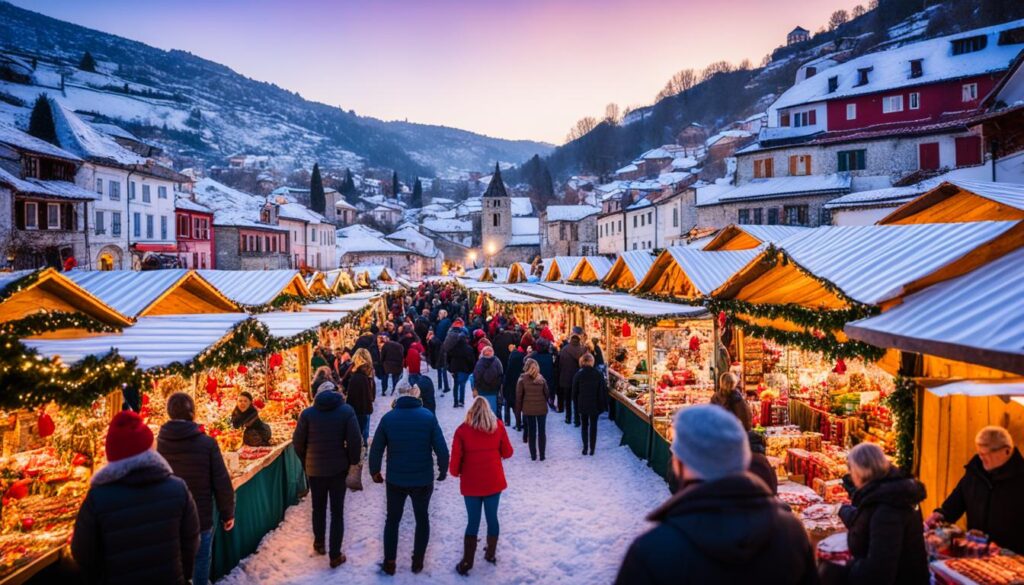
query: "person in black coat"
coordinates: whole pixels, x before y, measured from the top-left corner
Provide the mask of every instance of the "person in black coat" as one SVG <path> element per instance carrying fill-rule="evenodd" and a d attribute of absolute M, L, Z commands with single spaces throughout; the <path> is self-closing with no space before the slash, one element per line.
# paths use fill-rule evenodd
<path fill-rule="evenodd" d="M 682 479 L 681 489 L 648 517 L 656 526 L 636 540 L 628 550 L 616 580 L 616 585 L 673 585 L 770 583 L 774 585 L 815 585 L 818 581 L 812 549 L 802 524 L 789 509 L 769 492 L 763 482 L 746 473 L 749 462 L 749 446 L 747 434 L 733 415 L 716 406 L 696 405 L 678 412 L 675 419 L 671 466 Z"/>
<path fill-rule="evenodd" d="M 514 346 L 510 351 L 504 373 L 502 392 L 504 400 L 503 411 L 503 419 L 506 427 L 510 425 L 513 412 L 515 419 L 515 431 L 522 431 L 522 421 L 521 412 L 515 409 L 516 397 L 516 391 L 518 380 L 523 371 L 525 354 L 518 346 Z"/>
<path fill-rule="evenodd" d="M 748 434 L 751 451 L 751 462 L 749 472 L 758 477 L 765 482 L 773 494 L 778 494 L 778 476 L 776 471 L 771 464 L 766 455 L 766 447 L 764 437 L 759 433 L 755 431 L 749 431 Z"/>
<path fill-rule="evenodd" d="M 921 514 L 917 506 L 925 499 L 925 488 L 919 481 L 907 476 L 897 468 L 891 465 L 880 447 L 871 443 L 862 443 L 850 450 L 847 459 L 851 476 L 856 487 L 851 505 L 844 505 L 840 510 L 840 518 L 848 529 L 847 540 L 852 559 L 844 566 L 826 563 L 821 566 L 822 581 L 827 584 L 856 584 L 873 585 L 883 583 L 914 585 L 927 585 L 930 581 L 927 553 L 924 541 Z"/>
<path fill-rule="evenodd" d="M 115 415 L 109 426 L 105 445 L 108 464 L 93 475 L 90 488 L 78 512 L 71 542 L 71 552 L 88 582 L 115 585 L 128 585 L 165 583 L 185 585 L 193 575 L 195 557 L 199 544 L 200 524 L 195 503 L 184 480 L 174 476 L 166 460 L 152 448 L 154 436 L 140 416 L 130 411 L 123 411 Z"/>
<path fill-rule="evenodd" d="M 475 353 L 468 340 L 468 336 L 456 334 L 454 329 L 449 334 L 449 341 L 454 339 L 455 343 L 446 353 L 447 366 L 454 379 L 455 385 L 453 395 L 454 407 L 464 406 L 466 383 L 475 366 L 476 358 Z"/>
<path fill-rule="evenodd" d="M 955 522 L 966 513 L 968 529 L 977 529 L 989 535 L 994 542 L 1019 554 L 1024 554 L 1024 489 L 1024 458 L 1014 444 L 1011 435 L 1002 427 L 990 426 L 982 429 L 975 438 L 977 453 L 966 465 L 964 475 L 942 505 L 928 519 L 929 525 L 940 521 Z"/>
<path fill-rule="evenodd" d="M 492 341 L 496 357 L 499 359 L 503 367 L 507 365 L 509 356 L 511 352 L 511 348 L 518 344 L 519 339 L 513 332 L 503 326 Z"/>
<path fill-rule="evenodd" d="M 403 372 L 405 351 L 401 344 L 383 335 L 378 336 L 380 344 L 380 356 L 382 367 L 382 375 L 379 374 L 382 390 L 382 395 L 387 394 L 388 382 L 388 377 L 392 382 L 392 394 L 394 394 L 399 380 Z"/>
<path fill-rule="evenodd" d="M 556 367 L 556 357 L 551 351 L 551 344 L 545 338 L 537 338 L 534 343 L 537 349 L 525 357 L 528 359 L 534 359 L 538 363 L 540 374 L 544 378 L 551 393 L 549 396 L 549 402 L 553 407 L 554 396 L 558 387 L 558 379 Z"/>
<path fill-rule="evenodd" d="M 408 383 L 413 386 L 419 388 L 419 395 L 424 407 L 434 414 L 436 411 L 436 405 L 435 388 L 433 383 L 429 376 L 421 374 L 412 374 L 408 376 Z"/>
<path fill-rule="evenodd" d="M 260 418 L 258 410 L 253 403 L 253 396 L 247 390 L 239 393 L 235 409 L 232 411 L 230 419 L 232 426 L 236 429 L 243 429 L 243 441 L 244 445 L 256 447 L 261 446 L 269 446 L 272 436 L 272 428 Z"/>
<path fill-rule="evenodd" d="M 582 454 L 594 455 L 596 444 L 598 417 L 607 409 L 608 397 L 607 383 L 603 374 L 596 369 L 594 355 L 587 353 L 580 358 L 580 366 L 573 378 L 571 389 L 571 399 L 581 420 L 581 434 L 583 445 Z"/>
<path fill-rule="evenodd" d="M 337 567 L 346 560 L 341 551 L 344 528 L 343 506 L 346 487 L 345 479 L 350 466 L 361 462 L 362 438 L 355 412 L 340 393 L 331 388 L 323 390 L 317 394 L 313 405 L 305 409 L 300 415 L 293 434 L 293 446 L 308 478 L 312 497 L 312 523 L 315 553 L 325 554 L 326 510 L 329 499 L 331 512 L 329 543 L 330 567 Z"/>
<path fill-rule="evenodd" d="M 185 481 L 196 505 L 200 526 L 200 546 L 197 553 L 192 578 L 192 585 L 204 585 L 209 582 L 213 531 L 213 505 L 215 500 L 222 525 L 226 531 L 232 530 L 234 523 L 235 492 L 217 441 L 204 433 L 194 421 L 195 405 L 190 395 L 178 391 L 168 398 L 167 411 L 170 420 L 161 426 L 157 440 L 157 450 L 171 466 L 174 474 Z"/>

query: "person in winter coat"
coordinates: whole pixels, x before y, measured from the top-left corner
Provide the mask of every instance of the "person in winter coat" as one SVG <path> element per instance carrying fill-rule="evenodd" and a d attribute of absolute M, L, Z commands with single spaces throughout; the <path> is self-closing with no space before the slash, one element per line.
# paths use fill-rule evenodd
<path fill-rule="evenodd" d="M 313 379 L 310 388 L 314 397 L 320 385 L 326 382 L 332 382 L 336 387 L 339 385 L 339 381 L 336 377 L 332 369 L 328 366 L 321 366 L 315 370 Z"/>
<path fill-rule="evenodd" d="M 647 517 L 657 525 L 634 541 L 622 562 L 616 581 L 617 585 L 749 584 L 753 581 L 778 585 L 812 585 L 818 582 L 813 552 L 801 522 L 789 509 L 769 492 L 763 482 L 746 473 L 750 455 L 747 434 L 735 417 L 716 406 L 698 405 L 680 411 L 675 417 L 671 464 L 682 481 L 679 491 Z"/>
<path fill-rule="evenodd" d="M 130 411 L 123 411 L 114 416 L 108 428 L 105 447 L 108 464 L 93 475 L 88 492 L 78 511 L 71 542 L 71 552 L 88 582 L 115 585 L 136 585 L 140 583 L 165 583 L 183 585 L 193 576 L 195 558 L 200 541 L 200 524 L 195 503 L 184 480 L 175 476 L 166 460 L 152 448 L 153 434 L 139 415 Z"/>
<path fill-rule="evenodd" d="M 405 365 L 408 375 L 419 375 L 421 372 L 421 359 L 424 353 L 424 346 L 417 340 L 410 344 L 405 356 Z"/>
<path fill-rule="evenodd" d="M 503 387 L 502 392 L 504 401 L 502 410 L 504 423 L 507 427 L 511 422 L 513 412 L 515 421 L 515 431 L 522 431 L 522 421 L 521 414 L 516 408 L 516 388 L 519 377 L 522 373 L 525 357 L 525 353 L 522 348 L 513 346 L 510 350 L 508 361 L 504 373 Z"/>
<path fill-rule="evenodd" d="M 489 346 L 484 346 L 480 353 L 480 357 L 476 364 L 473 372 L 474 388 L 474 393 L 485 398 L 497 417 L 498 411 L 498 394 L 502 391 L 503 377 L 503 366 L 496 356 L 493 348 Z"/>
<path fill-rule="evenodd" d="M 420 316 L 414 320 L 414 331 L 421 342 L 425 343 L 430 332 L 430 319 L 429 315 L 430 313 L 429 309 L 423 309 Z"/>
<path fill-rule="evenodd" d="M 595 368 L 603 372 L 606 365 L 602 348 L 600 346 L 600 338 L 595 337 L 591 339 L 591 343 L 588 351 L 594 355 L 595 361 Z"/>
<path fill-rule="evenodd" d="M 229 532 L 234 526 L 235 492 L 217 441 L 204 433 L 194 421 L 195 403 L 190 395 L 178 391 L 168 398 L 167 413 L 170 420 L 161 426 L 157 440 L 157 451 L 169 464 L 174 474 L 184 480 L 195 503 L 199 519 L 200 545 L 196 555 L 192 577 L 192 585 L 204 585 L 209 582 L 214 521 L 213 514 L 214 500 L 224 529 Z"/>
<path fill-rule="evenodd" d="M 374 373 L 369 352 L 364 349 L 358 349 L 353 358 L 353 365 L 349 375 L 347 395 L 347 402 L 354 410 L 363 440 L 363 445 L 367 446 L 370 422 L 375 396 L 375 388 Z"/>
<path fill-rule="evenodd" d="M 424 407 L 432 413 L 436 413 L 436 405 L 435 388 L 433 383 L 429 376 L 421 374 L 417 374 L 408 376 L 408 383 L 419 389 L 419 395 Z"/>
<path fill-rule="evenodd" d="M 749 472 L 761 479 L 769 488 L 773 494 L 778 494 L 778 477 L 775 469 L 769 461 L 766 455 L 766 447 L 764 437 L 759 433 L 751 430 L 748 434 L 751 452 L 751 461 Z"/>
<path fill-rule="evenodd" d="M 353 351 L 360 349 L 366 349 L 369 353 L 371 357 L 371 361 L 378 378 L 380 377 L 379 373 L 383 371 L 381 364 L 379 349 L 375 334 L 368 331 L 364 331 L 356 341 L 353 347 Z"/>
<path fill-rule="evenodd" d="M 442 359 L 442 341 L 432 332 L 428 333 L 426 350 L 427 350 L 428 365 L 435 370 L 437 375 L 437 379 L 436 388 L 444 393 L 450 392 L 450 386 L 448 380 L 447 369 Z"/>
<path fill-rule="evenodd" d="M 443 344 L 449 331 L 452 326 L 452 320 L 448 318 L 448 310 L 441 309 L 438 313 L 438 320 L 434 328 L 434 333 L 440 340 Z"/>
<path fill-rule="evenodd" d="M 231 423 L 234 429 L 243 429 L 243 443 L 248 446 L 269 446 L 272 435 L 272 430 L 260 417 L 257 409 L 253 402 L 253 395 L 246 390 L 239 394 L 235 408 L 231 414 Z"/>
<path fill-rule="evenodd" d="M 585 352 L 579 334 L 573 334 L 569 342 L 560 351 L 558 357 L 558 378 L 557 407 L 558 413 L 565 412 L 565 423 L 570 424 L 575 422 L 576 426 L 581 426 L 579 416 L 573 417 L 573 402 L 571 398 L 574 378 L 580 366 L 580 359 Z"/>
<path fill-rule="evenodd" d="M 586 353 L 580 359 L 580 367 L 572 380 L 571 401 L 575 406 L 582 423 L 581 433 L 583 445 L 582 455 L 594 455 L 596 444 L 598 418 L 607 408 L 608 396 L 607 383 L 604 375 L 595 368 L 595 360 L 592 354 Z"/>
<path fill-rule="evenodd" d="M 546 419 L 549 402 L 549 391 L 546 381 L 542 375 L 537 361 L 531 358 L 527 358 L 524 364 L 523 372 L 517 383 L 515 404 L 517 412 L 522 414 L 525 427 L 524 442 L 528 442 L 532 461 L 536 460 L 539 446 L 540 461 L 545 461 L 546 433 Z"/>
<path fill-rule="evenodd" d="M 312 526 L 314 538 L 314 551 L 321 556 L 325 553 L 325 539 L 327 506 L 329 500 L 331 517 L 328 548 L 330 568 L 334 568 L 345 562 L 346 558 L 341 551 L 344 529 L 344 502 L 349 466 L 361 462 L 362 438 L 355 411 L 335 389 L 325 384 L 321 388 L 314 400 L 313 405 L 305 409 L 300 415 L 293 433 L 293 446 L 307 476 L 312 497 Z"/>
<path fill-rule="evenodd" d="M 475 366 L 475 357 L 474 352 L 468 341 L 468 337 L 457 333 L 454 328 L 449 334 L 448 341 L 455 341 L 453 347 L 446 352 L 448 367 L 454 378 L 454 384 L 453 403 L 455 407 L 463 406 L 465 399 L 465 387 L 469 377 Z"/>
<path fill-rule="evenodd" d="M 400 343 L 394 341 L 383 335 L 378 336 L 383 374 L 380 378 L 382 387 L 382 395 L 387 394 L 388 382 L 388 376 L 392 381 L 392 394 L 394 394 L 399 380 L 402 374 L 404 366 L 404 349 Z"/>
<path fill-rule="evenodd" d="M 495 355 L 503 366 L 507 365 L 512 348 L 518 344 L 519 340 L 513 332 L 506 328 L 502 328 L 494 337 L 492 341 L 495 353 Z"/>
<path fill-rule="evenodd" d="M 751 415 L 750 408 L 741 392 L 737 387 L 738 383 L 738 377 L 729 371 L 721 375 L 719 382 L 719 386 L 711 398 L 710 403 L 717 405 L 733 413 L 748 432 L 751 428 Z"/>
<path fill-rule="evenodd" d="M 402 326 L 402 330 L 398 338 L 398 342 L 402 345 L 404 353 L 408 353 L 409 349 L 413 343 L 418 343 L 421 339 L 415 334 L 413 325 L 411 322 L 407 322 Z"/>
<path fill-rule="evenodd" d="M 369 456 L 369 471 L 375 483 L 384 483 L 385 479 L 381 472 L 383 455 L 387 451 L 386 488 L 386 516 L 384 532 L 384 560 L 380 567 L 387 576 L 395 574 L 400 525 L 406 499 L 411 499 L 416 523 L 411 571 L 418 573 L 422 570 L 430 533 L 428 507 L 434 487 L 433 465 L 435 455 L 438 472 L 437 481 L 445 480 L 449 459 L 449 453 L 441 428 L 434 414 L 423 407 L 416 387 L 402 384 L 393 409 L 382 417 L 376 429 Z"/>
<path fill-rule="evenodd" d="M 459 574 L 466 575 L 473 566 L 477 544 L 482 509 L 487 518 L 487 545 L 484 557 L 488 562 L 496 563 L 496 550 L 499 534 L 498 509 L 501 493 L 507 486 L 501 459 L 509 459 L 513 454 L 513 448 L 503 424 L 490 409 L 486 401 L 478 396 L 471 404 L 464 422 L 457 428 L 453 437 L 449 467 L 449 473 L 454 477 L 461 477 L 460 488 L 467 510 L 468 522 L 464 537 L 464 554 L 456 569 Z"/>
<path fill-rule="evenodd" d="M 852 497 L 852 504 L 842 506 L 839 515 L 847 529 L 847 540 L 852 559 L 844 566 L 825 562 L 821 567 L 822 581 L 827 584 L 871 584 L 886 583 L 914 585 L 928 585 L 930 577 L 922 527 L 922 519 L 918 506 L 925 497 L 925 488 L 919 481 L 907 476 L 891 464 L 880 447 L 871 443 L 861 443 L 850 450 L 847 460 L 851 476 L 856 489 Z"/>
<path fill-rule="evenodd" d="M 1024 554 L 1024 506 L 1021 499 L 1024 489 L 1024 458 L 1014 445 L 1012 437 L 1003 427 L 989 426 L 980 430 L 975 440 L 977 454 L 966 464 L 964 475 L 942 505 L 927 519 L 931 524 L 941 521 L 955 522 L 966 513 L 967 529 L 977 529 L 987 534 L 999 545 L 1020 554 Z"/>
<path fill-rule="evenodd" d="M 556 369 L 556 357 L 551 351 L 551 344 L 545 339 L 537 339 L 534 344 L 535 350 L 527 356 L 527 359 L 532 359 L 537 362 L 540 374 L 542 375 L 546 383 L 548 392 L 547 398 L 549 403 L 554 407 L 554 395 L 558 386 L 558 381 Z"/>

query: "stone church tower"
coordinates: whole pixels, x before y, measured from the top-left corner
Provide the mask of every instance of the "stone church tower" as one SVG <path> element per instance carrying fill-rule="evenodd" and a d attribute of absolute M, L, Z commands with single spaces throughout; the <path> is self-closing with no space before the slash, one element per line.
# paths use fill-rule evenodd
<path fill-rule="evenodd" d="M 508 245 L 512 235 L 512 220 L 511 199 L 506 190 L 501 176 L 500 169 L 496 162 L 495 171 L 482 198 L 481 233 L 481 241 L 482 251 L 486 258 L 496 255 Z"/>

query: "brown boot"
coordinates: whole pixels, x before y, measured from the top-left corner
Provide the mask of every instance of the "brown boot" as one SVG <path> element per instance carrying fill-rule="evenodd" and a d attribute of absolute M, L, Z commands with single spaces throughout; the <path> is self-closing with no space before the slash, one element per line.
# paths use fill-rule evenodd
<path fill-rule="evenodd" d="M 396 560 L 384 560 L 380 565 L 382 572 L 386 575 L 393 576 L 396 571 Z"/>
<path fill-rule="evenodd" d="M 498 536 L 487 536 L 487 542 L 484 559 L 489 563 L 496 564 L 496 548 L 498 540 Z"/>
<path fill-rule="evenodd" d="M 464 552 L 463 559 L 456 565 L 456 571 L 461 575 L 466 576 L 473 567 L 475 554 L 477 546 L 478 538 L 476 537 L 464 536 Z"/>

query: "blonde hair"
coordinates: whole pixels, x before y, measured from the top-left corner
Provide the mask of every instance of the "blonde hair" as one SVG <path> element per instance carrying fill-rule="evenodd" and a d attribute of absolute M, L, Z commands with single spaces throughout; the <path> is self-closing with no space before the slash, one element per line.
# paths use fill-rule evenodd
<path fill-rule="evenodd" d="M 1007 430 L 1001 427 L 995 426 L 986 426 L 979 431 L 975 438 L 976 445 L 989 451 L 993 451 L 1005 448 L 1013 449 L 1014 445 L 1013 438 Z"/>
<path fill-rule="evenodd" d="M 359 348 L 354 354 L 352 358 L 353 363 L 352 367 L 354 371 L 359 371 L 365 367 L 369 367 L 372 371 L 373 367 L 373 364 L 371 355 L 367 349 L 363 348 Z"/>
<path fill-rule="evenodd" d="M 892 465 L 880 447 L 873 443 L 864 442 L 854 447 L 848 452 L 847 461 L 851 473 L 857 475 L 866 483 L 885 476 L 890 472 Z"/>
<path fill-rule="evenodd" d="M 477 396 L 473 401 L 467 413 L 464 423 L 477 430 L 487 433 L 493 433 L 497 427 L 497 419 L 487 400 L 481 396 Z"/>
<path fill-rule="evenodd" d="M 537 361 L 531 358 L 525 359 L 523 371 L 528 377 L 535 378 L 539 373 L 539 365 Z"/>
<path fill-rule="evenodd" d="M 580 357 L 579 362 L 580 366 L 583 367 L 594 366 L 595 362 L 594 356 L 590 353 L 585 353 Z"/>
<path fill-rule="evenodd" d="M 734 390 L 738 384 L 739 381 L 737 376 L 731 372 L 724 372 L 719 379 L 719 391 L 725 393 Z"/>
<path fill-rule="evenodd" d="M 333 379 L 333 373 L 332 369 L 328 366 L 319 366 L 314 373 L 314 379 L 321 374 L 324 374 L 327 379 Z"/>

